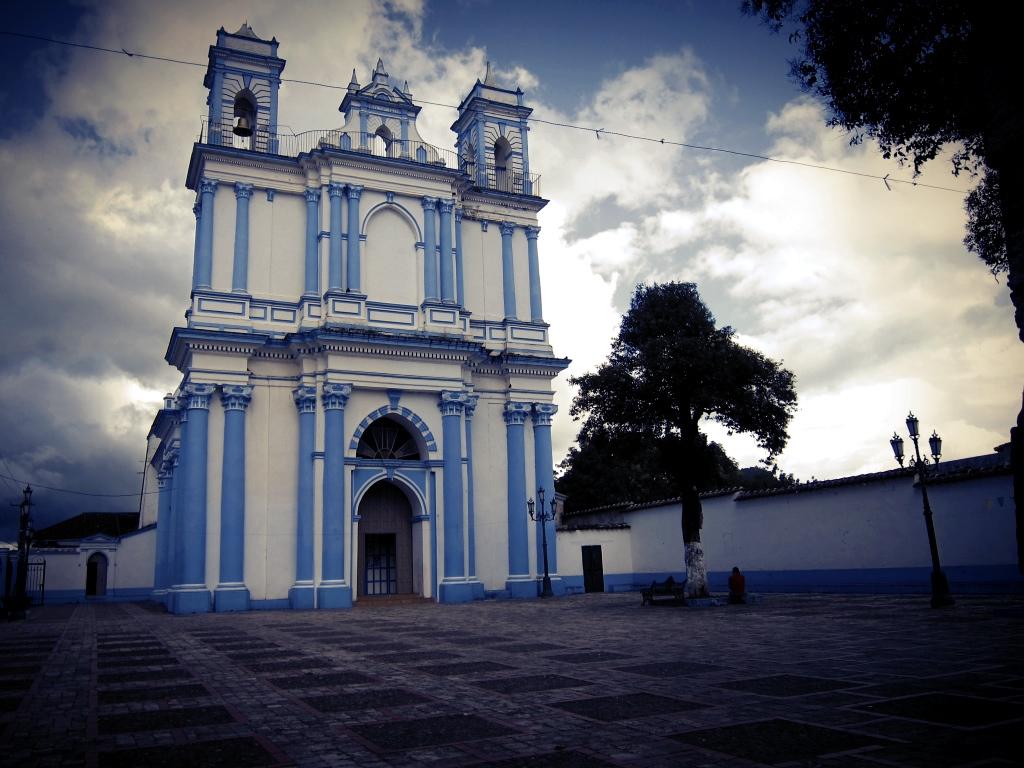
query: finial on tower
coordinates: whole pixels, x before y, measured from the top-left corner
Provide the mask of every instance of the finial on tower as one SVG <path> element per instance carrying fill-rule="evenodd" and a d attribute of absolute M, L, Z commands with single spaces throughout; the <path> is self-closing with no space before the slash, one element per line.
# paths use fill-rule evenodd
<path fill-rule="evenodd" d="M 493 78 L 491 63 L 490 61 L 486 61 L 486 69 L 483 84 L 492 86 L 495 85 Z"/>
<path fill-rule="evenodd" d="M 360 85 L 358 81 L 355 68 L 353 68 L 350 82 L 348 85 L 348 91 L 352 92 L 356 92 L 360 89 Z"/>
<path fill-rule="evenodd" d="M 379 57 L 374 71 L 372 74 L 372 82 L 377 83 L 386 83 L 389 76 L 387 72 L 385 71 L 382 59 Z"/>

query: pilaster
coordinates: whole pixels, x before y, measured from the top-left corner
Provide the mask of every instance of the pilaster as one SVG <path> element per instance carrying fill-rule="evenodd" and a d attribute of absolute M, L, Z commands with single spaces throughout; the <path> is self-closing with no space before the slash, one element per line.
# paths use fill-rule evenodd
<path fill-rule="evenodd" d="M 504 221 L 500 225 L 502 248 L 503 292 L 505 320 L 517 320 L 516 307 L 516 295 L 514 269 L 513 246 L 512 239 L 515 228 L 514 224 Z"/>
<path fill-rule="evenodd" d="M 531 321 L 536 322 L 543 322 L 542 300 L 540 278 L 538 248 L 537 244 L 540 228 L 531 226 L 524 229 L 527 238 Z"/>
<path fill-rule="evenodd" d="M 348 185 L 347 189 L 348 203 L 348 266 L 346 290 L 350 292 L 361 293 L 360 233 L 360 201 L 363 187 L 356 185 Z"/>
<path fill-rule="evenodd" d="M 353 388 L 351 384 L 331 382 L 325 382 L 321 396 L 325 414 L 323 498 L 323 522 L 321 578 L 317 591 L 317 608 L 350 608 L 352 604 L 352 589 L 345 579 L 345 527 L 344 510 L 345 506 L 344 443 L 345 433 L 344 418 L 345 408 Z"/>
<path fill-rule="evenodd" d="M 437 279 L 437 260 L 435 226 L 436 220 L 435 213 L 438 201 L 436 197 L 422 197 L 421 202 L 424 214 L 424 301 L 434 301 L 438 300 Z"/>
<path fill-rule="evenodd" d="M 232 292 L 247 293 L 248 262 L 249 250 L 249 203 L 254 187 L 250 184 L 236 183 L 234 187 L 236 200 L 236 208 L 234 254 L 232 278 Z"/>
<path fill-rule="evenodd" d="M 344 185 L 333 181 L 328 186 L 328 192 L 330 199 L 330 236 L 328 282 L 328 290 L 342 290 L 342 199 L 344 195 Z"/>
<path fill-rule="evenodd" d="M 533 424 L 535 472 L 538 489 L 543 488 L 546 502 L 549 506 L 555 499 L 551 430 L 553 416 L 558 410 L 557 405 L 549 403 L 533 403 L 531 412 Z M 558 570 L 557 565 L 556 527 L 554 519 L 544 522 L 536 521 L 536 560 L 538 572 L 541 576 L 544 559 L 543 544 L 546 534 L 549 574 L 551 579 L 552 591 L 556 594 L 565 594 L 564 584 L 560 578 L 556 578 Z M 541 532 L 542 524 L 545 529 L 543 536 Z"/>
<path fill-rule="evenodd" d="M 252 398 L 253 387 L 245 385 L 221 385 L 221 401 L 224 413 L 224 430 L 221 489 L 220 557 L 219 581 L 214 593 L 214 608 L 216 612 L 248 610 L 250 594 L 244 582 L 245 522 L 245 420 L 246 410 Z"/>
<path fill-rule="evenodd" d="M 447 603 L 467 602 L 473 599 L 473 590 L 465 577 L 465 546 L 463 472 L 462 463 L 461 418 L 469 398 L 468 393 L 461 391 L 441 391 L 438 405 L 442 416 L 443 444 L 443 525 L 444 537 L 443 576 L 439 589 L 439 601 Z"/>
<path fill-rule="evenodd" d="M 506 589 L 512 597 L 536 597 L 536 587 L 529 570 L 524 427 L 525 421 L 531 410 L 530 403 L 507 402 L 503 414 L 506 426 L 507 469 L 508 575 Z"/>
<path fill-rule="evenodd" d="M 204 178 L 200 182 L 200 198 L 201 212 L 199 222 L 200 235 L 196 274 L 194 275 L 193 288 L 211 288 L 212 266 L 214 208 L 215 193 L 218 181 Z"/>
<path fill-rule="evenodd" d="M 455 303 L 455 292 L 451 240 L 453 203 L 449 200 L 440 200 L 438 205 L 440 228 L 440 251 L 439 255 L 440 265 L 441 298 L 443 302 Z"/>
<path fill-rule="evenodd" d="M 311 386 L 301 386 L 292 391 L 299 417 L 298 458 L 298 486 L 296 512 L 296 570 L 295 583 L 289 591 L 290 606 L 294 609 L 310 609 L 314 607 L 313 565 L 314 557 L 314 460 L 316 420 L 316 388 Z"/>
<path fill-rule="evenodd" d="M 319 296 L 319 260 L 318 256 L 319 210 L 320 190 L 307 188 L 304 193 L 306 204 L 305 258 L 304 267 L 305 272 L 304 285 L 304 293 L 308 296 Z"/>

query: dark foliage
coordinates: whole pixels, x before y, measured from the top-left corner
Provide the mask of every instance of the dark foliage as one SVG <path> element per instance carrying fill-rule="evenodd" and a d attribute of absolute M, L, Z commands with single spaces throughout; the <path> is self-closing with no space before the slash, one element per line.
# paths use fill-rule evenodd
<path fill-rule="evenodd" d="M 1009 268 L 1005 232 L 1003 228 L 999 198 L 999 190 L 998 173 L 988 170 L 977 185 L 966 197 L 965 205 L 968 215 L 967 233 L 964 239 L 965 246 L 972 252 L 979 256 L 995 275 L 1007 272 Z"/>

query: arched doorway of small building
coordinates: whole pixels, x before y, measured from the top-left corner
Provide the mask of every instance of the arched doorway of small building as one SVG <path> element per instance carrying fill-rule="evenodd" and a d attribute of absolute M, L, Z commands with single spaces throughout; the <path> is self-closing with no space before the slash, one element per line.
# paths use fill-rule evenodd
<path fill-rule="evenodd" d="M 86 597 L 101 597 L 106 595 L 108 560 L 102 553 L 96 552 L 89 556 L 87 562 L 86 585 Z"/>
<path fill-rule="evenodd" d="M 406 494 L 392 482 L 380 481 L 372 486 L 364 495 L 359 505 L 358 578 L 358 595 L 370 597 L 413 594 L 415 590 L 413 564 L 412 508 Z"/>

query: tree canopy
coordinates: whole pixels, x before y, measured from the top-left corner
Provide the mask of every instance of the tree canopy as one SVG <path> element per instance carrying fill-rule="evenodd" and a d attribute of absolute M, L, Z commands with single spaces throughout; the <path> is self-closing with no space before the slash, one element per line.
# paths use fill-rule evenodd
<path fill-rule="evenodd" d="M 707 444 L 700 427 L 704 419 L 716 420 L 731 431 L 751 434 L 771 458 L 783 450 L 788 438 L 787 427 L 796 403 L 793 374 L 771 359 L 736 342 L 732 327 L 717 328 L 714 316 L 701 299 L 694 283 L 670 283 L 637 286 L 607 361 L 598 370 L 570 380 L 580 388 L 570 413 L 584 416 L 616 434 L 633 433 L 659 446 L 661 467 L 672 480 L 682 503 L 682 523 L 690 594 L 706 593 L 706 579 L 700 539 L 702 516 L 697 486 L 701 447 Z"/>

